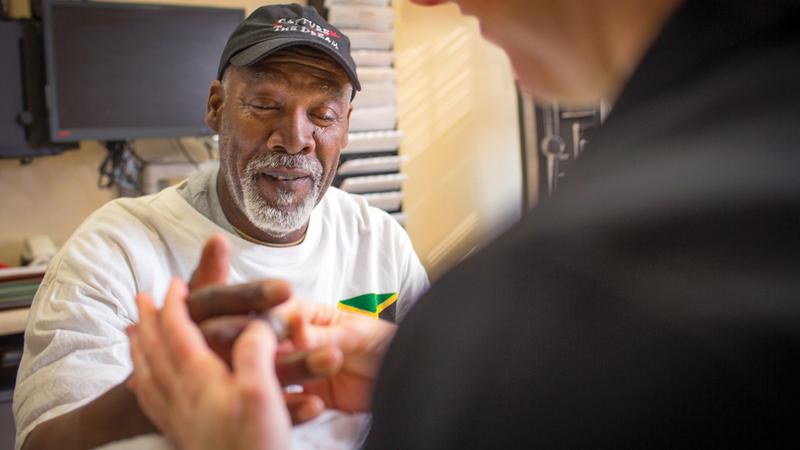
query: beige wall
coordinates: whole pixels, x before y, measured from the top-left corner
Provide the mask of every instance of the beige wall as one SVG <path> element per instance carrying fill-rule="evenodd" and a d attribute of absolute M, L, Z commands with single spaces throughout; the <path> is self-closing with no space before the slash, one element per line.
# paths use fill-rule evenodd
<path fill-rule="evenodd" d="M 399 90 L 400 127 L 406 135 L 400 151 L 409 158 L 404 168 L 409 177 L 404 188 L 406 198 L 404 206 L 409 215 L 407 230 L 423 262 L 433 279 L 519 217 L 522 200 L 520 143 L 515 88 L 509 62 L 500 50 L 482 39 L 475 19 L 462 17 L 454 5 L 429 8 L 412 5 L 408 0 L 395 0 L 396 47 Z"/>

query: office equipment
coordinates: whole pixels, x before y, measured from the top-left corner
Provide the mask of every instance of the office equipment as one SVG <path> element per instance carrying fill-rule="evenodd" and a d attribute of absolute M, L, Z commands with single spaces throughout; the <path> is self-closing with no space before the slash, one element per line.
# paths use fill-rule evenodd
<path fill-rule="evenodd" d="M 523 197 L 526 208 L 534 208 L 541 198 L 549 197 L 557 192 L 560 181 L 566 177 L 575 163 L 584 153 L 593 133 L 601 124 L 607 110 L 604 104 L 581 106 L 566 106 L 554 103 L 535 102 L 532 97 L 520 94 L 519 98 L 521 130 L 523 170 Z"/>
<path fill-rule="evenodd" d="M 25 162 L 34 157 L 59 153 L 65 150 L 78 146 L 70 143 L 53 144 L 49 138 L 44 101 L 44 92 L 42 50 L 40 32 L 35 22 L 27 20 L 0 21 L 0 99 L 0 158 L 22 158 Z"/>
<path fill-rule="evenodd" d="M 211 134 L 203 121 L 209 85 L 216 77 L 218 58 L 229 35 L 243 18 L 243 10 L 160 5 L 44 0 L 42 6 L 49 114 L 51 134 L 54 140 L 93 140 L 120 141 L 143 137 L 167 137 Z"/>
<path fill-rule="evenodd" d="M 13 310 L 17 308 L 22 308 L 30 306 L 32 300 L 40 284 L 46 270 L 46 266 L 27 266 L 23 267 L 0 269 L 0 311 Z M 0 318 L 0 335 L 23 331 L 19 325 L 19 316 L 12 316 L 2 315 Z M 24 319 L 21 324 L 24 325 Z"/>

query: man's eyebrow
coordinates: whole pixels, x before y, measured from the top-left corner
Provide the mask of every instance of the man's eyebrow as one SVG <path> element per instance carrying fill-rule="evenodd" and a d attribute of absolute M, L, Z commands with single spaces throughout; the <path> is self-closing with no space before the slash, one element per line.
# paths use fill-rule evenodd
<path fill-rule="evenodd" d="M 338 96 L 344 91 L 345 84 L 335 79 L 327 77 L 314 75 L 314 81 L 310 83 L 311 86 L 321 91 L 332 94 L 330 96 Z"/>

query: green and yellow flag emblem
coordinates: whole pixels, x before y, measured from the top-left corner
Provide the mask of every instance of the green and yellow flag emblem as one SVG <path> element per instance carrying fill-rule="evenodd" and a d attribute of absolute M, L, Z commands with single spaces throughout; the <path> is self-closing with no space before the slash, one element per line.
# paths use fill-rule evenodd
<path fill-rule="evenodd" d="M 396 316 L 396 303 L 398 298 L 397 293 L 387 293 L 383 294 L 370 293 L 343 300 L 338 302 L 338 309 L 345 311 L 360 314 L 395 322 Z"/>

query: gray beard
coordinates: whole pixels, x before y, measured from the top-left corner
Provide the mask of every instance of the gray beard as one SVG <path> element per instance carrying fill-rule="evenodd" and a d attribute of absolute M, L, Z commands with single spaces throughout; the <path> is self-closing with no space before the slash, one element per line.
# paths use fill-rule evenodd
<path fill-rule="evenodd" d="M 230 164 L 225 172 L 225 176 L 231 196 L 240 210 L 244 213 L 251 223 L 270 236 L 281 238 L 300 229 L 307 224 L 311 214 L 317 202 L 321 189 L 323 168 L 319 160 L 311 156 L 293 155 L 282 153 L 271 152 L 264 154 L 260 154 L 248 161 L 241 179 L 241 190 L 236 189 Z M 299 168 L 309 172 L 312 182 L 312 188 L 307 196 L 297 203 L 297 193 L 290 191 L 279 191 L 273 205 L 261 196 L 257 184 L 257 180 L 260 172 L 267 168 L 280 168 L 278 167 Z"/>

